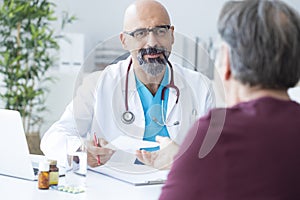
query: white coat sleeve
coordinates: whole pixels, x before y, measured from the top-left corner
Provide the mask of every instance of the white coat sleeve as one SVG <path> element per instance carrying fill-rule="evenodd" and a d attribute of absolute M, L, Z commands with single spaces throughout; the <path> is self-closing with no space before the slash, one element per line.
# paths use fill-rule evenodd
<path fill-rule="evenodd" d="M 99 72 L 95 72 L 85 77 L 81 85 L 79 86 L 75 96 L 70 104 L 66 108 L 63 114 L 60 119 L 56 122 L 47 130 L 42 139 L 40 147 L 45 156 L 50 159 L 56 159 L 59 165 L 65 166 L 66 162 L 66 139 L 68 135 L 75 135 L 83 137 L 89 132 L 93 118 L 95 97 L 97 81 L 99 76 Z"/>

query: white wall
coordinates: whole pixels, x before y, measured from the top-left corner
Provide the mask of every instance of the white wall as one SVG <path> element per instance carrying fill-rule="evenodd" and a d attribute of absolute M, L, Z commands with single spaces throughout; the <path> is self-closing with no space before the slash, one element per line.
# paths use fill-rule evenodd
<path fill-rule="evenodd" d="M 123 13 L 128 5 L 134 1 L 130 0 L 55 0 L 51 0 L 57 4 L 57 12 L 59 13 L 63 10 L 69 11 L 72 14 L 74 14 L 80 19 L 68 27 L 65 31 L 84 33 L 85 35 L 85 56 L 99 42 L 116 35 L 122 31 Z M 172 24 L 175 25 L 175 30 L 180 33 L 193 38 L 197 36 L 205 40 L 206 40 L 210 37 L 216 37 L 217 33 L 216 26 L 218 15 L 223 4 L 227 0 L 209 0 L 211 1 L 203 0 L 160 0 L 160 2 L 164 4 L 168 10 L 171 16 Z M 300 0 L 283 0 L 286 2 L 300 12 Z"/>

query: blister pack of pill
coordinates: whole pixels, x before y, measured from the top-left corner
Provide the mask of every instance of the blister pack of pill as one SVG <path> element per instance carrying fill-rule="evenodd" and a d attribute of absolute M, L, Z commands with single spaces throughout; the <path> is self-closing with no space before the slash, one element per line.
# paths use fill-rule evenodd
<path fill-rule="evenodd" d="M 85 192 L 85 189 L 81 187 L 77 187 L 67 186 L 61 185 L 59 186 L 51 186 L 51 189 L 64 192 L 75 194 L 77 194 Z"/>

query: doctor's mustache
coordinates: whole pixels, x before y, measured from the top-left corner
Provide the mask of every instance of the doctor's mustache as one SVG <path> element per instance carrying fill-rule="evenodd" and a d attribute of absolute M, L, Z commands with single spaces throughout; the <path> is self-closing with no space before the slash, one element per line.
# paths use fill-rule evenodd
<path fill-rule="evenodd" d="M 138 58 L 140 64 L 147 62 L 144 58 L 143 59 L 144 55 L 162 54 L 164 55 L 162 59 L 161 57 L 155 58 L 148 58 L 148 62 L 150 63 L 154 63 L 165 64 L 168 62 L 166 60 L 169 54 L 165 48 L 155 47 L 151 47 L 147 48 L 143 48 L 139 50 L 138 55 L 139 55 Z"/>

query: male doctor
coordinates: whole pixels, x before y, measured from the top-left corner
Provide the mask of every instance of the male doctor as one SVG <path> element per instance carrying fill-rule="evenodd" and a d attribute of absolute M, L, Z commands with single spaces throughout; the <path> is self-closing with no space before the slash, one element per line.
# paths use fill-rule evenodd
<path fill-rule="evenodd" d="M 187 132 L 196 119 L 203 115 L 211 108 L 215 106 L 214 95 L 209 80 L 202 74 L 171 63 L 168 60 L 174 41 L 174 28 L 171 23 L 167 10 L 159 2 L 151 0 L 139 0 L 130 5 L 125 12 L 123 31 L 119 36 L 124 49 L 129 51 L 131 55 L 125 60 L 109 66 L 99 75 L 95 73 L 86 77 L 73 100 L 68 106 L 62 116 L 45 134 L 41 142 L 41 149 L 47 157 L 55 158 L 61 161 L 66 160 L 65 147 L 67 135 L 79 135 L 84 137 L 89 133 L 96 133 L 99 140 L 99 146 L 88 146 L 88 164 L 92 167 L 99 165 L 96 158 L 100 156 L 100 163 L 104 164 L 111 159 L 115 159 L 119 162 L 143 163 L 158 168 L 169 168 L 175 155 Z M 103 146 L 122 135 L 141 140 L 160 142 L 159 148 L 138 150 L 134 154 L 118 151 L 114 151 Z"/>

